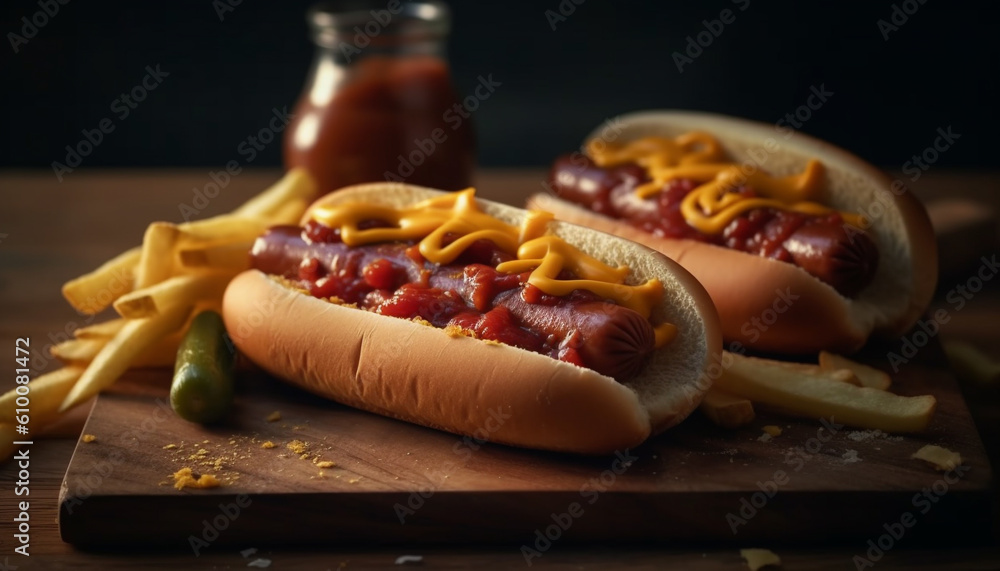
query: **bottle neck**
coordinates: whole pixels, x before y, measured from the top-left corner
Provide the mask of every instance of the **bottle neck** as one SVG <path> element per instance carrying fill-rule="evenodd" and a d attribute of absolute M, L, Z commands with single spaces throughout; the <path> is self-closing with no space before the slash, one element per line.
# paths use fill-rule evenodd
<path fill-rule="evenodd" d="M 450 24 L 450 13 L 445 5 L 436 1 L 399 3 L 371 2 L 359 1 L 322 4 L 311 8 L 306 18 L 309 22 L 311 38 L 316 45 L 321 58 L 339 65 L 347 65 L 372 56 L 392 57 L 425 56 L 446 58 L 445 43 Z"/>

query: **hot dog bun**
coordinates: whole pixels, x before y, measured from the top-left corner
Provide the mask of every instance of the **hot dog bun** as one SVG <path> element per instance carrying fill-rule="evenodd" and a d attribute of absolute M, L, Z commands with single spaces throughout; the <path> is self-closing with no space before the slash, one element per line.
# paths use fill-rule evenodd
<path fill-rule="evenodd" d="M 662 239 L 622 222 L 595 213 L 546 193 L 530 197 L 528 206 L 549 211 L 562 219 L 634 240 L 662 252 L 689 270 L 708 290 L 719 312 L 724 338 L 760 350 L 787 353 L 813 353 L 823 349 L 850 353 L 860 348 L 872 333 L 900 335 L 912 326 L 929 304 L 937 281 L 937 253 L 933 232 L 925 209 L 911 193 L 897 186 L 894 193 L 891 180 L 876 168 L 842 149 L 800 133 L 786 139 L 776 126 L 718 115 L 678 111 L 650 111 L 628 114 L 608 122 L 615 130 L 597 129 L 587 140 L 601 137 L 619 144 L 650 135 L 670 137 L 697 130 L 715 135 L 733 162 L 749 161 L 776 176 L 800 172 L 811 157 L 824 163 L 827 193 L 819 201 L 840 210 L 864 214 L 872 223 L 867 229 L 878 245 L 881 260 L 873 282 L 854 299 L 849 299 L 795 265 L 691 240 Z M 750 151 L 762 152 L 766 143 L 778 146 L 763 162 L 751 159 Z"/>
<path fill-rule="evenodd" d="M 646 369 L 626 386 L 593 371 L 517 348 L 446 333 L 441 329 L 334 304 L 289 289 L 279 281 L 253 269 L 232 280 L 224 296 L 223 311 L 226 326 L 236 346 L 257 365 L 279 377 L 312 392 L 353 407 L 439 429 L 516 446 L 581 453 L 600 454 L 637 445 L 650 436 L 677 424 L 695 408 L 712 382 L 705 370 L 721 358 L 721 336 L 717 314 L 706 291 L 689 273 L 664 256 L 635 243 L 567 223 L 550 222 L 550 231 L 606 263 L 629 265 L 632 270 L 627 283 L 639 283 L 655 276 L 664 284 L 665 295 L 651 317 L 678 325 L 678 337 L 655 353 Z M 318 200 L 317 205 L 361 201 L 400 207 L 435 196 L 439 191 L 401 184 L 381 183 L 345 188 Z M 524 210 L 479 200 L 482 210 L 510 224 L 519 224 L 526 214 Z"/>

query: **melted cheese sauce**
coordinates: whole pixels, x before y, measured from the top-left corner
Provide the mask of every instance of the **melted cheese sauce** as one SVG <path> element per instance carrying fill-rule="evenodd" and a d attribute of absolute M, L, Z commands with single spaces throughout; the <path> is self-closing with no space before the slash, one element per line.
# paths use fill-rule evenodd
<path fill-rule="evenodd" d="M 531 211 L 520 227 L 509 225 L 479 210 L 475 200 L 475 190 L 471 188 L 463 191 L 442 195 L 399 209 L 387 206 L 356 202 L 314 208 L 311 215 L 314 220 L 327 226 L 340 229 L 342 242 L 350 246 L 395 241 L 418 241 L 418 249 L 425 259 L 437 264 L 450 264 L 467 248 L 479 239 L 491 240 L 500 248 L 515 255 L 517 259 L 500 264 L 496 270 L 505 273 L 531 272 L 527 282 L 549 295 L 564 296 L 576 289 L 584 289 L 629 308 L 649 320 L 653 308 L 663 297 L 663 286 L 656 278 L 639 285 L 628 285 L 624 283 L 630 269 L 626 266 L 612 267 L 586 254 L 557 236 L 547 235 L 547 224 L 553 217 L 549 212 Z M 657 348 L 664 345 L 677 336 L 674 324 L 664 323 L 654 327 Z M 370 219 L 387 222 L 391 227 L 359 229 L 359 224 Z M 556 277 L 565 269 L 573 272 L 579 279 L 561 280 Z M 443 246 L 444 237 L 449 234 L 459 237 Z"/>
<path fill-rule="evenodd" d="M 618 147 L 594 139 L 587 144 L 586 153 L 600 167 L 611 167 L 624 163 L 633 162 L 646 169 L 651 181 L 636 188 L 636 195 L 644 199 L 656 196 L 670 180 L 690 179 L 700 184 L 681 202 L 681 213 L 689 225 L 706 234 L 718 234 L 739 214 L 757 208 L 772 208 L 817 215 L 829 213 L 832 209 L 815 201 L 823 187 L 823 165 L 815 159 L 809 161 L 802 173 L 781 177 L 774 177 L 756 168 L 745 174 L 740 164 L 729 162 L 719 141 L 707 133 L 691 131 L 674 139 L 652 136 L 639 139 Z M 860 215 L 840 212 L 845 221 L 862 228 L 866 221 Z M 758 197 L 748 197 L 731 192 L 744 184 L 752 187 Z"/>

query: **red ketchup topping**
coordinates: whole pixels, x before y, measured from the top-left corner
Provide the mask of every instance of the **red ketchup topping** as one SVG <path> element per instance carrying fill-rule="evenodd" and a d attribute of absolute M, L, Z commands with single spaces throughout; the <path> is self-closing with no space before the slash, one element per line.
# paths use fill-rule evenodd
<path fill-rule="evenodd" d="M 624 382 L 642 370 L 654 347 L 654 333 L 649 321 L 634 311 L 602 299 L 587 290 L 575 290 L 565 297 L 551 296 L 526 283 L 529 274 L 502 274 L 494 266 L 514 258 L 490 241 L 478 240 L 451 264 L 437 265 L 424 260 L 413 242 L 394 242 L 351 247 L 342 243 L 339 230 L 311 221 L 304 227 L 276 226 L 256 241 L 251 254 L 253 267 L 266 273 L 284 277 L 316 298 L 332 299 L 383 315 L 406 319 L 418 318 L 440 328 L 457 327 L 481 339 L 495 341 L 586 367 Z M 382 226 L 379 221 L 371 221 L 365 227 Z M 563 272 L 560 279 L 572 279 L 570 272 Z"/>

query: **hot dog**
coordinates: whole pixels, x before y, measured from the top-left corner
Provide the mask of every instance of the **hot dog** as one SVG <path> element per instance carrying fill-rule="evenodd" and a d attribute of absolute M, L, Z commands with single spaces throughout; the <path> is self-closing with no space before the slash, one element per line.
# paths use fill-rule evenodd
<path fill-rule="evenodd" d="M 554 212 L 556 217 L 636 240 L 669 256 L 693 273 L 707 288 L 720 314 L 725 339 L 743 346 L 771 352 L 810 353 L 825 350 L 853 353 L 874 333 L 896 336 L 908 330 L 927 307 L 936 285 L 937 255 L 929 220 L 921 204 L 903 187 L 863 161 L 838 148 L 797 133 L 792 138 L 777 137 L 774 127 L 717 115 L 675 111 L 633 113 L 614 120 L 616 134 L 593 133 L 582 152 L 557 158 L 550 172 L 549 191 L 531 196 L 529 206 Z"/>
<path fill-rule="evenodd" d="M 636 444 L 684 419 L 708 387 L 704 369 L 721 358 L 721 340 L 717 317 L 706 292 L 691 275 L 661 255 L 630 242 L 509 207 L 476 200 L 471 190 L 450 194 L 405 185 L 379 184 L 342 189 L 313 204 L 299 227 L 275 227 L 259 238 L 251 251 L 252 269 L 234 279 L 224 295 L 223 316 L 236 347 L 262 368 L 297 385 L 344 404 L 436 428 L 479 437 L 492 413 L 510 415 L 499 427 L 490 425 L 490 440 L 519 446 L 587 453 L 604 453 Z"/>

